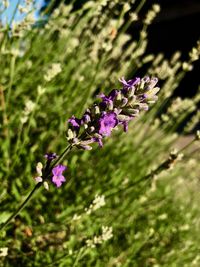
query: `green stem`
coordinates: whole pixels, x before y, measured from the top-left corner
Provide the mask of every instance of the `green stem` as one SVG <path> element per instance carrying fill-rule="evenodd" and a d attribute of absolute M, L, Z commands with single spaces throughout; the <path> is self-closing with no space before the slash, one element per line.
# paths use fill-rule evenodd
<path fill-rule="evenodd" d="M 143 0 L 141 1 L 140 2 L 140 3 L 137 7 L 135 11 L 135 13 L 141 12 L 140 11 L 145 3 L 146 1 L 147 0 Z"/>
<path fill-rule="evenodd" d="M 55 160 L 54 161 L 51 167 L 51 169 L 56 165 L 60 163 L 63 158 L 69 153 L 73 146 L 74 145 L 70 145 L 66 147 L 66 148 L 60 156 Z"/>
<path fill-rule="evenodd" d="M 0 231 L 4 229 L 9 223 L 13 218 L 15 218 L 26 205 L 31 199 L 35 193 L 43 184 L 42 182 L 37 184 L 36 184 L 34 188 L 32 190 L 27 197 L 18 208 L 6 221 L 6 222 L 1 225 L 0 227 Z M 52 166 L 50 166 L 50 168 L 47 172 L 45 176 L 46 177 L 43 177 L 44 180 L 48 178 L 49 174 L 53 167 L 59 163 L 67 154 L 72 148 L 74 146 L 70 145 L 69 145 L 57 159 L 53 162 Z"/>
<path fill-rule="evenodd" d="M 83 254 L 84 248 L 83 246 L 78 252 L 75 259 L 73 266 L 73 267 L 77 266 L 78 263 Z"/>
<path fill-rule="evenodd" d="M 39 184 L 36 184 L 34 188 L 32 190 L 27 197 L 18 208 L 6 221 L 6 222 L 3 223 L 0 227 L 0 231 L 1 231 L 8 225 L 11 220 L 15 218 L 26 205 L 33 196 L 36 191 L 41 187 L 42 183 L 37 183 Z"/>

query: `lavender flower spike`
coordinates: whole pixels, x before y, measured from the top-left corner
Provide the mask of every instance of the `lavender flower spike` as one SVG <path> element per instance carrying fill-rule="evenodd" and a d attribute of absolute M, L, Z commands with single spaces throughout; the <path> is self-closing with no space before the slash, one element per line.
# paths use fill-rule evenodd
<path fill-rule="evenodd" d="M 58 165 L 52 169 L 52 175 L 53 173 L 52 182 L 58 187 L 59 187 L 63 184 L 62 183 L 66 181 L 65 178 L 62 173 L 66 170 L 66 167 L 62 165 Z"/>
<path fill-rule="evenodd" d="M 122 89 L 114 89 L 107 95 L 103 94 L 99 94 L 100 102 L 94 104 L 88 109 L 86 111 L 81 119 L 79 119 L 73 116 L 68 121 L 67 139 L 72 146 L 83 149 L 88 150 L 92 149 L 91 145 L 95 142 L 101 147 L 103 146 L 103 139 L 111 135 L 112 130 L 119 125 L 123 125 L 124 131 L 128 131 L 128 123 L 140 114 L 140 111 L 147 111 L 149 108 L 149 104 L 154 103 L 157 99 L 157 94 L 160 88 L 155 87 L 158 81 L 157 77 L 149 77 L 147 76 L 143 78 L 136 78 L 126 81 L 124 77 L 119 80 L 122 84 Z"/>

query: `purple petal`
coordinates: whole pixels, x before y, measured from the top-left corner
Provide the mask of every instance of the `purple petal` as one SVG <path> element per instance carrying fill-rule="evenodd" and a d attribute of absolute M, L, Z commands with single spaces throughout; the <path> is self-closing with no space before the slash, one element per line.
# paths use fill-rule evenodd
<path fill-rule="evenodd" d="M 104 136 L 108 136 L 110 135 L 112 130 L 118 123 L 117 116 L 114 112 L 110 112 L 110 113 L 103 114 L 103 115 L 99 120 L 99 134 L 103 135 Z"/>
<path fill-rule="evenodd" d="M 123 77 L 120 79 L 119 80 L 123 85 L 124 88 L 128 88 L 133 86 L 139 83 L 140 83 L 140 78 L 138 77 L 135 78 L 127 81 L 123 78 L 125 77 Z"/>
<path fill-rule="evenodd" d="M 79 119 L 74 116 L 72 116 L 69 120 L 68 118 L 68 122 L 76 129 L 79 129 L 81 124 L 81 123 L 80 119 Z"/>
<path fill-rule="evenodd" d="M 66 166 L 62 165 L 58 165 L 52 169 L 52 171 L 53 175 L 57 176 L 62 175 L 62 172 L 66 170 Z"/>

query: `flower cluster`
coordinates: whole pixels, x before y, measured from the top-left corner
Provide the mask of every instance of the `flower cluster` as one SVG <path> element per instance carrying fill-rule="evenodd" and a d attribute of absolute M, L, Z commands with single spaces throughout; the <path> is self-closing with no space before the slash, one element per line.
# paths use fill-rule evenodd
<path fill-rule="evenodd" d="M 66 181 L 65 177 L 63 176 L 63 172 L 65 171 L 67 167 L 63 165 L 60 164 L 58 165 L 53 168 L 52 169 L 52 182 L 58 187 L 59 187 L 63 184 L 62 183 Z M 45 157 L 47 161 L 47 163 L 49 166 L 51 162 L 58 157 L 56 153 L 48 153 L 44 155 L 46 156 Z"/>
<path fill-rule="evenodd" d="M 101 244 L 107 241 L 113 237 L 113 231 L 112 227 L 104 226 L 102 226 L 102 234 L 98 236 L 94 236 L 92 239 L 87 239 L 86 242 L 86 246 L 91 248 L 95 248 L 97 244 L 98 245 Z"/>
<path fill-rule="evenodd" d="M 86 110 L 81 119 L 79 119 L 73 116 L 68 120 L 68 125 L 67 138 L 70 144 L 73 146 L 87 150 L 92 149 L 91 144 L 97 142 L 101 148 L 103 145 L 102 139 L 105 137 L 110 136 L 113 129 L 119 125 L 123 126 L 125 133 L 128 129 L 128 122 L 138 116 L 141 110 L 148 110 L 150 103 L 154 103 L 157 99 L 157 95 L 156 95 L 160 88 L 155 87 L 158 81 L 158 79 L 154 77 L 145 77 L 141 79 L 137 78 L 126 81 L 123 77 L 120 81 L 124 87 L 121 89 L 114 89 L 107 95 L 101 94 L 97 96 L 102 100 L 98 103 L 94 103 L 92 107 Z"/>
<path fill-rule="evenodd" d="M 49 187 L 47 181 L 44 179 L 42 179 L 46 169 L 47 170 L 49 167 L 51 170 L 51 179 L 54 184 L 58 187 L 59 187 L 63 184 L 62 183 L 66 181 L 65 177 L 63 176 L 63 172 L 65 171 L 67 167 L 61 164 L 57 165 L 51 169 L 51 162 L 57 158 L 58 156 L 55 154 L 57 153 L 48 153 L 44 156 L 46 159 L 46 166 L 47 167 L 43 168 L 43 164 L 41 162 L 37 163 L 36 169 L 37 173 L 38 176 L 34 178 L 37 183 L 43 183 L 45 188 L 48 190 Z"/>
<path fill-rule="evenodd" d="M 61 64 L 59 63 L 53 63 L 47 71 L 47 72 L 44 76 L 45 81 L 49 82 L 50 81 L 59 74 L 62 70 Z"/>
<path fill-rule="evenodd" d="M 104 195 L 96 195 L 94 200 L 93 201 L 90 205 L 89 208 L 85 208 L 86 214 L 90 214 L 94 211 L 102 207 L 107 203 L 105 203 L 105 199 Z"/>

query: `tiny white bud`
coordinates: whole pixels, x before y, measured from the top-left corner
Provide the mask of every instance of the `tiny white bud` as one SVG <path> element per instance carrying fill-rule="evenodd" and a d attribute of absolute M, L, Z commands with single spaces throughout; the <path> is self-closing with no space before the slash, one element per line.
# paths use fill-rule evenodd
<path fill-rule="evenodd" d="M 42 177 L 38 177 L 40 176 L 34 178 L 37 183 L 41 183 L 43 181 Z"/>
<path fill-rule="evenodd" d="M 43 186 L 44 184 L 44 188 L 48 191 L 49 189 L 49 185 L 47 181 L 44 181 Z"/>

